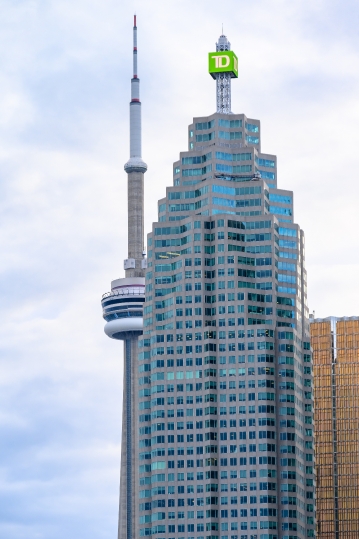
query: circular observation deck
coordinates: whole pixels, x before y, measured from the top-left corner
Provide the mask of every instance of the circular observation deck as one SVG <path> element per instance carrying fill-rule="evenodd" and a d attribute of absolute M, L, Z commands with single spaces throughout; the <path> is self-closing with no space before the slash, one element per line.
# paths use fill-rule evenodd
<path fill-rule="evenodd" d="M 111 338 L 119 340 L 123 340 L 127 338 L 129 333 L 136 333 L 141 334 L 143 330 L 143 305 L 145 301 L 145 283 L 143 278 L 125 278 L 116 280 L 112 282 L 111 292 L 105 293 L 102 297 L 101 303 L 103 310 L 103 317 L 107 322 L 104 329 L 105 333 Z"/>

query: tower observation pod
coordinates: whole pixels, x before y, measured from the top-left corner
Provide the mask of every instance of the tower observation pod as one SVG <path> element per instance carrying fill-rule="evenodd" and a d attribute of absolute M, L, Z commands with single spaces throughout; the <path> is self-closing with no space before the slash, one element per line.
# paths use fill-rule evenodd
<path fill-rule="evenodd" d="M 217 113 L 231 114 L 231 78 L 238 78 L 238 59 L 234 52 L 230 50 L 231 45 L 226 36 L 221 35 L 216 45 L 216 53 L 209 53 L 208 59 L 209 61 L 209 72 L 216 81 L 216 97 Z"/>
<path fill-rule="evenodd" d="M 147 167 L 141 156 L 141 117 L 140 84 L 137 67 L 137 31 L 136 16 L 134 16 L 133 39 L 133 76 L 131 80 L 130 123 L 130 158 L 123 167 L 127 173 L 128 237 L 128 257 L 124 262 L 125 277 L 114 280 L 111 284 L 111 291 L 104 294 L 102 300 L 103 317 L 106 322 L 104 331 L 110 338 L 124 341 L 124 367 L 121 466 L 119 519 L 118 539 L 132 539 L 136 536 L 136 509 L 139 501 L 135 499 L 135 489 L 138 473 L 138 466 L 134 459 L 135 449 L 138 445 L 138 430 L 137 426 L 138 410 L 137 380 L 138 374 L 137 358 L 138 354 L 138 339 L 143 330 L 143 307 L 145 299 L 145 271 L 147 264 L 144 248 L 144 177 Z"/>

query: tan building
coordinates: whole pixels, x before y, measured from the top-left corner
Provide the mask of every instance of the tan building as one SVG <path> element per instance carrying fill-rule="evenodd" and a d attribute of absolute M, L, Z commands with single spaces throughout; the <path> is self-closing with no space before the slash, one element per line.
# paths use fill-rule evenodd
<path fill-rule="evenodd" d="M 315 421 L 315 441 L 317 484 L 317 515 L 318 539 L 359 539 L 359 317 L 343 318 L 328 317 L 324 319 L 311 319 L 311 343 L 313 350 Z"/>

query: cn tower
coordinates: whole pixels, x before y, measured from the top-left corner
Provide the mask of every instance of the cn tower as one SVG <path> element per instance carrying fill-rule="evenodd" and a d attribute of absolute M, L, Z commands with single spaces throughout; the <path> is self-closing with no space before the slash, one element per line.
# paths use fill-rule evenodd
<path fill-rule="evenodd" d="M 137 27 L 135 14 L 133 32 L 133 76 L 131 80 L 130 123 L 130 158 L 124 166 L 127 176 L 128 236 L 128 257 L 124 262 L 125 278 L 119 278 L 111 282 L 111 291 L 102 296 L 103 317 L 106 322 L 104 331 L 110 338 L 124 341 L 124 365 L 121 467 L 118 539 L 131 539 L 136 536 L 136 514 L 138 503 L 138 491 L 136 495 L 138 480 L 138 463 L 135 458 L 138 441 L 138 396 L 136 391 L 138 374 L 137 360 L 138 354 L 138 340 L 143 330 L 143 309 L 145 298 L 145 274 L 146 262 L 144 247 L 144 177 L 147 167 L 141 156 L 141 117 L 140 84 L 137 68 Z"/>

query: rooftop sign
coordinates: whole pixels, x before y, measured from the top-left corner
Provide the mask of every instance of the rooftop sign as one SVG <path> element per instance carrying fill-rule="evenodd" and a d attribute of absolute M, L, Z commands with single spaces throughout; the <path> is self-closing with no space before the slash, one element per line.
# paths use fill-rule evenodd
<path fill-rule="evenodd" d="M 214 79 L 217 73 L 230 73 L 232 78 L 238 78 L 238 59 L 233 51 L 219 51 L 217 52 L 209 53 L 208 57 L 209 65 L 209 72 Z"/>

